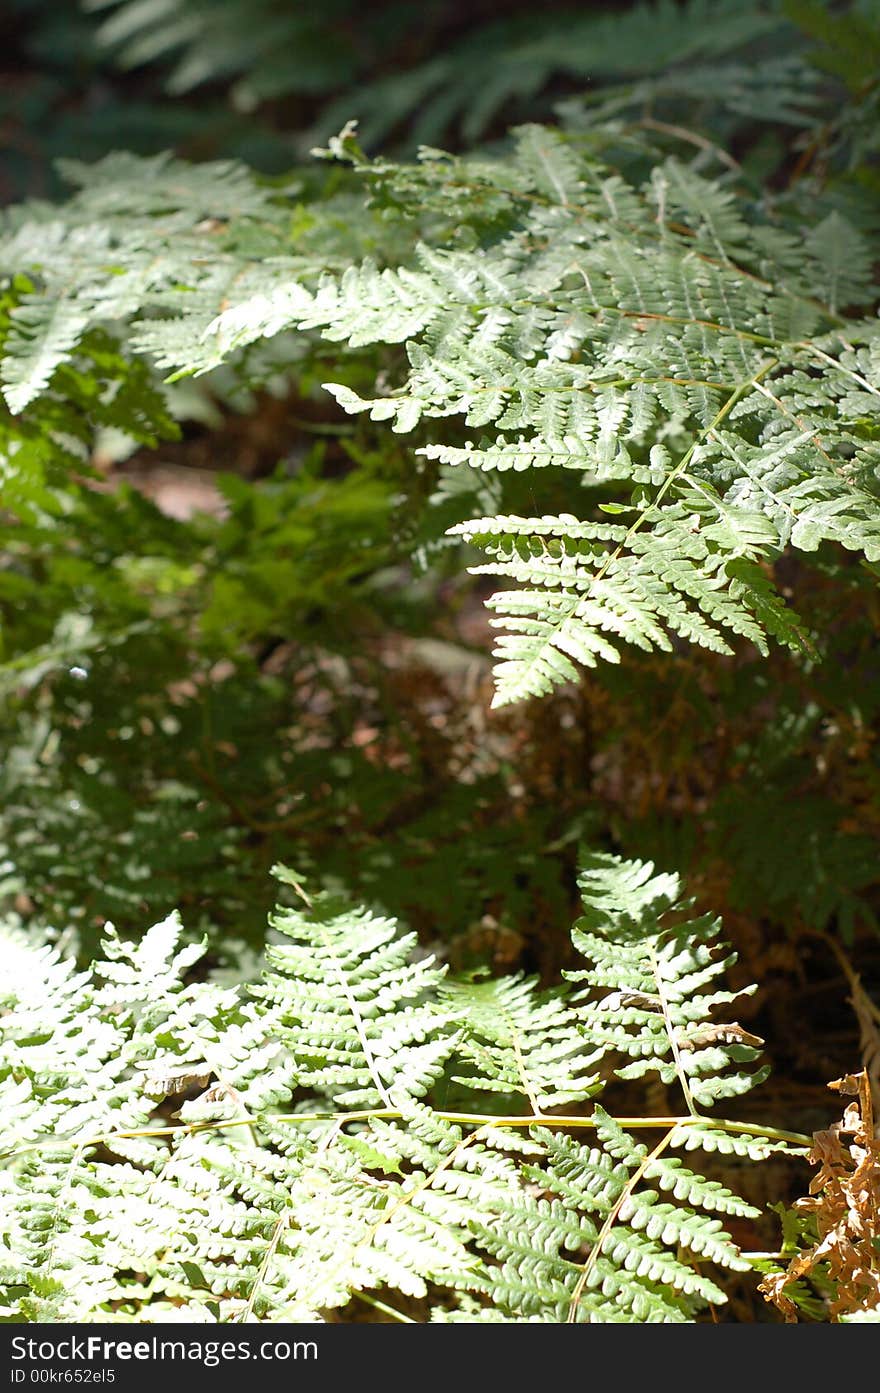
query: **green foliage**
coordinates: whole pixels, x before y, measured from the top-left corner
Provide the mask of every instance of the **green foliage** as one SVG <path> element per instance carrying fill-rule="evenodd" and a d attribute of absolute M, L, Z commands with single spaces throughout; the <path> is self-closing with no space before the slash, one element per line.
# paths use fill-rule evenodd
<path fill-rule="evenodd" d="M 877 561 L 876 472 L 880 458 L 871 419 L 880 387 L 870 262 L 865 237 L 834 209 L 798 238 L 795 221 L 754 219 L 728 188 L 674 159 L 659 160 L 646 179 L 631 182 L 596 160 L 582 142 L 541 127 L 521 129 L 513 154 L 497 162 L 453 159 L 428 153 L 417 168 L 366 164 L 347 134 L 333 147 L 378 184 L 376 198 L 403 226 L 389 241 L 412 246 L 407 265 L 380 267 L 372 258 L 332 276 L 318 218 L 295 254 L 284 253 L 286 214 L 241 171 L 203 167 L 179 200 L 179 170 L 112 159 L 92 173 L 72 171 L 85 186 L 54 233 L 57 252 L 38 267 L 42 286 L 14 309 L 3 371 L 9 405 L 19 410 L 45 386 L 52 369 L 94 322 L 131 317 L 132 346 L 178 372 L 203 372 L 258 341 L 297 327 L 357 346 L 406 342 L 410 369 L 400 389 L 366 400 L 344 383 L 333 389 L 343 407 L 409 433 L 423 420 L 457 418 L 475 434 L 467 443 L 424 445 L 428 458 L 489 473 L 566 469 L 584 502 L 573 512 L 469 518 L 451 531 L 486 549 L 491 559 L 476 571 L 520 582 L 490 599 L 500 631 L 497 704 L 540 694 L 599 661 L 619 661 L 621 644 L 670 650 L 677 638 L 726 654 L 737 637 L 765 647 L 765 635 L 808 652 L 811 646 L 797 615 L 775 589 L 769 569 L 787 547 L 812 554 L 828 541 Z M 425 206 L 456 208 L 456 244 L 431 248 L 422 240 Z M 5 239 L 3 261 L 14 266 L 35 234 L 27 220 Z M 108 229 L 116 263 L 107 276 Z"/>
<path fill-rule="evenodd" d="M 34 198 L 0 213 L 0 895 L 10 916 L 0 1069 L 6 1319 L 160 1319 L 173 1307 L 208 1319 L 312 1319 L 384 1293 L 403 1320 L 689 1321 L 733 1291 L 772 1239 L 735 1190 L 785 1135 L 752 1119 L 763 1031 L 797 1109 L 845 1034 L 803 1021 L 816 1002 L 801 940 L 856 951 L 876 928 L 880 799 L 876 573 L 880 554 L 876 5 L 660 3 L 609 15 L 475 17 L 444 46 L 385 13 L 198 0 L 182 6 L 111 0 L 104 27 L 147 99 L 160 79 L 271 114 L 278 139 L 302 166 L 273 178 L 252 172 L 219 127 L 192 152 L 62 160 L 63 202 Z M 367 157 L 359 141 L 435 139 L 493 137 L 484 149 Z M 803 1318 L 836 1317 L 834 1282 L 823 1272 L 791 1287 Z M 722 912 L 749 971 L 722 981 L 732 962 L 711 908 Z M 853 987 L 867 1065 L 877 1015 Z M 281 902 L 266 929 L 272 864 L 283 862 Z M 302 133 L 309 123 L 329 145 L 305 163 Z M 644 859 L 685 872 L 694 900 Z M 199 961 L 170 906 L 206 940 Z M 351 50 L 326 44 L 327 23 L 352 36 Z M 725 1098 L 749 1121 L 706 1117 Z M 580 886 L 584 909 L 570 940 L 563 934 Z M 611 853 L 574 859 L 582 839 Z"/>
<path fill-rule="evenodd" d="M 82 974 L 52 946 L 5 925 L 4 1042 L 0 1056 L 0 1204 L 7 1241 L 1 1272 L 6 1320 L 160 1319 L 172 1307 L 201 1319 L 313 1319 L 363 1293 L 418 1303 L 419 1318 L 465 1319 L 476 1310 L 500 1320 L 677 1321 L 726 1296 L 701 1264 L 746 1271 L 750 1263 L 724 1229 L 724 1216 L 752 1217 L 758 1212 L 721 1184 L 666 1154 L 669 1148 L 703 1145 L 705 1122 L 695 1111 L 665 1121 L 652 1148 L 602 1109 L 548 1114 L 547 1108 L 583 1104 L 614 1071 L 615 1048 L 584 997 L 541 997 L 530 982 L 454 983 L 432 958 L 413 958 L 414 936 L 398 934 L 394 922 L 324 897 L 306 909 L 278 909 L 261 981 L 230 983 L 228 976 L 192 974 L 205 945 L 185 941 L 174 914 L 128 946 L 109 929 L 103 957 Z M 588 858 L 584 878 L 588 932 L 578 930 L 578 947 L 596 955 L 599 983 L 616 971 L 629 981 L 635 948 L 663 953 L 663 979 L 692 1030 L 711 1028 L 711 1013 L 730 993 L 700 994 L 702 980 L 724 969 L 705 949 L 696 974 L 681 962 L 681 929 L 660 914 L 679 894 L 674 877 L 652 877 L 652 868 L 602 855 Z M 713 1125 L 756 1160 L 788 1143 L 771 1129 L 728 1122 Z M 442 1095 L 455 1080 L 469 1110 L 446 1111 Z M 506 1094 L 511 1115 L 488 1114 L 481 1095 Z M 694 1070 L 671 1070 L 691 1098 Z M 666 1045 L 681 1059 L 675 1014 Z M 294 874 L 279 868 L 281 883 L 302 894 Z M 644 1069 L 667 1073 L 663 1060 L 644 1060 Z M 587 1129 L 589 1145 L 570 1135 Z"/>
<path fill-rule="evenodd" d="M 268 101 L 306 96 L 321 103 L 315 125 L 326 136 L 357 109 L 371 144 L 403 128 L 412 144 L 435 141 L 457 127 L 466 143 L 484 137 L 500 115 L 521 113 L 560 83 L 564 89 L 599 82 L 603 98 L 617 107 L 646 96 L 641 84 L 659 71 L 671 69 L 686 82 L 695 67 L 766 48 L 790 52 L 796 37 L 777 6 L 725 0 L 688 0 L 688 4 L 640 3 L 624 14 L 584 14 L 567 4 L 547 6 L 539 16 L 518 4 L 507 5 L 505 16 L 484 22 L 479 14 L 461 37 L 461 16 L 454 4 L 440 3 L 418 18 L 405 7 L 357 13 L 349 0 L 338 0 L 318 13 L 306 5 L 266 0 L 194 0 L 182 15 L 170 0 L 84 0 L 85 10 L 103 16 L 95 38 L 125 70 L 157 63 L 166 66 L 165 89 L 177 97 L 207 83 L 228 83 L 232 106 L 249 112 Z M 703 95 L 710 90 L 712 100 L 743 100 L 734 77 L 719 90 L 717 68 L 703 69 Z M 805 67 L 788 64 L 788 83 L 804 75 Z M 487 72 L 485 53 L 495 56 Z"/>
<path fill-rule="evenodd" d="M 85 12 L 112 12 L 104 18 L 97 35 L 98 42 L 116 51 L 120 64 L 126 69 L 180 55 L 167 77 L 168 91 L 175 96 L 207 82 L 228 79 L 232 74 L 246 74 L 231 91 L 234 105 L 246 110 L 285 92 L 300 90 L 322 93 L 351 82 L 358 65 L 355 38 L 339 23 L 350 18 L 350 6 L 342 0 L 317 14 L 304 5 L 280 5 L 274 0 L 258 0 L 256 7 L 245 6 L 238 0 L 196 0 L 183 14 L 167 0 L 133 4 L 126 0 L 83 0 Z M 327 43 L 330 32 L 336 42 Z"/>
<path fill-rule="evenodd" d="M 414 151 L 421 142 L 464 141 L 498 135 L 513 120 L 546 119 L 564 97 L 567 121 L 613 118 L 685 121 L 726 142 L 759 117 L 776 125 L 800 125 L 815 110 L 822 76 L 801 57 L 803 20 L 787 21 L 777 3 L 641 3 L 606 14 L 586 14 L 567 0 L 553 0 L 537 13 L 522 0 L 509 0 L 500 16 L 482 4 L 464 11 L 454 0 L 438 0 L 421 13 L 395 3 L 356 8 L 349 0 L 336 0 L 321 10 L 289 0 L 100 0 L 11 0 L 2 23 L 6 69 L 0 104 L 9 138 L 4 163 L 4 198 L 59 192 L 51 167 L 52 158 L 96 159 L 113 148 L 149 154 L 168 146 L 193 159 L 234 156 L 275 174 L 357 113 L 367 143 Z"/>

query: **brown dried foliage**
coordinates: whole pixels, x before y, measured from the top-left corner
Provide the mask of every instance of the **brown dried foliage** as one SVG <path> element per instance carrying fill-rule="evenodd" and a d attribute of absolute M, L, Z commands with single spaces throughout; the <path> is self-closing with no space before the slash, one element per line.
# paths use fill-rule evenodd
<path fill-rule="evenodd" d="M 819 1238 L 792 1260 L 786 1271 L 768 1276 L 759 1286 L 766 1299 L 779 1307 L 788 1322 L 797 1320 L 797 1306 L 785 1290 L 794 1281 L 808 1276 L 821 1265 L 836 1291 L 829 1304 L 829 1317 L 836 1321 L 843 1315 L 880 1309 L 880 1143 L 875 1134 L 870 1081 L 866 1070 L 831 1082 L 830 1087 L 857 1100 L 847 1104 L 842 1121 L 815 1135 L 809 1160 L 820 1168 L 810 1184 L 810 1194 L 795 1203 L 795 1210 L 814 1217 Z"/>

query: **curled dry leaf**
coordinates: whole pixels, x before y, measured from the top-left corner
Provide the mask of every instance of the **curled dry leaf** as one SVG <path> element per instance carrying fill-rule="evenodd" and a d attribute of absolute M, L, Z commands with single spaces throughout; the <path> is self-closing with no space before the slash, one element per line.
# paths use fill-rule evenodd
<path fill-rule="evenodd" d="M 207 1063 L 189 1064 L 182 1064 L 172 1059 L 170 1069 L 162 1070 L 160 1066 L 164 1061 L 151 1061 L 150 1066 L 141 1066 L 147 1071 L 143 1087 L 144 1093 L 158 1098 L 173 1097 L 195 1090 L 200 1091 L 207 1087 L 213 1075 L 211 1067 Z"/>
<path fill-rule="evenodd" d="M 808 1275 L 821 1263 L 837 1290 L 828 1310 L 833 1320 L 845 1315 L 880 1310 L 880 1143 L 875 1136 L 871 1091 L 867 1070 L 834 1081 L 828 1086 L 856 1100 L 847 1104 L 842 1121 L 815 1135 L 809 1160 L 819 1168 L 810 1185 L 810 1195 L 796 1202 L 795 1210 L 815 1216 L 819 1239 L 793 1259 L 786 1271 L 766 1277 L 758 1289 L 783 1312 L 787 1321 L 797 1320 L 797 1306 L 784 1290 L 793 1282 Z"/>
<path fill-rule="evenodd" d="M 763 1038 L 749 1032 L 737 1023 L 709 1023 L 678 1037 L 678 1042 L 681 1049 L 688 1050 L 696 1050 L 719 1044 L 737 1044 L 758 1048 L 764 1044 Z"/>

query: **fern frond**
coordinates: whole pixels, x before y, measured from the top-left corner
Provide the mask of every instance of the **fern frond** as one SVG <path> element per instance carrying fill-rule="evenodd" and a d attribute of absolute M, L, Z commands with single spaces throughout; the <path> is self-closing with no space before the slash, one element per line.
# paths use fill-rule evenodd
<path fill-rule="evenodd" d="M 12 925 L 4 934 L 3 1037 L 0 1048 L 0 1206 L 6 1238 L 3 1311 L 18 1320 L 160 1319 L 170 1309 L 219 1320 L 306 1320 L 347 1304 L 353 1293 L 382 1290 L 424 1303 L 440 1319 L 462 1318 L 477 1307 L 502 1320 L 672 1321 L 693 1319 L 705 1302 L 724 1300 L 723 1287 L 702 1271 L 702 1261 L 736 1271 L 748 1265 L 722 1226 L 724 1217 L 749 1218 L 756 1212 L 724 1185 L 669 1155 L 670 1150 L 725 1149 L 757 1158 L 792 1139 L 750 1124 L 708 1124 L 693 1113 L 635 1125 L 662 1132 L 652 1150 L 600 1107 L 590 1115 L 557 1112 L 594 1094 L 619 1052 L 681 1084 L 688 1100 L 708 1101 L 729 1090 L 738 1047 L 719 1034 L 708 1051 L 697 1044 L 715 1005 L 735 999 L 715 983 L 726 960 L 711 953 L 718 926 L 708 919 L 683 922 L 677 880 L 642 865 L 593 856 L 583 875 L 586 916 L 575 932 L 575 946 L 594 962 L 574 979 L 617 992 L 616 1002 L 540 992 L 527 979 L 453 983 L 389 920 L 321 898 L 302 910 L 278 909 L 263 979 L 246 990 L 209 976 L 189 981 L 203 945 L 185 941 L 175 914 L 131 946 L 109 931 L 104 959 L 84 974 Z M 486 1113 L 486 1094 L 514 1096 L 520 1112 Z M 442 1104 L 452 1081 L 474 1111 L 451 1113 Z M 279 867 L 279 879 L 302 895 L 296 876 Z M 589 1129 L 591 1145 L 568 1134 Z"/>
<path fill-rule="evenodd" d="M 439 1010 L 434 997 L 443 972 L 429 959 L 410 963 L 415 935 L 399 936 L 395 921 L 360 912 L 309 914 L 287 911 L 274 914 L 270 924 L 292 942 L 269 945 L 266 959 L 273 970 L 257 994 L 279 1011 L 279 1038 L 291 1052 L 300 1085 L 334 1097 L 336 1104 L 352 1108 L 395 1107 L 408 1098 L 421 1097 L 442 1071 L 455 1043 L 454 1013 Z M 282 881 L 289 876 L 282 868 L 275 868 Z"/>
<path fill-rule="evenodd" d="M 3 368 L 7 398 L 19 410 L 50 383 L 55 369 L 97 324 L 124 325 L 135 348 L 175 374 L 205 372 L 263 340 L 296 331 L 352 346 L 405 344 L 409 368 L 400 386 L 363 398 L 348 381 L 328 385 L 347 412 L 364 412 L 404 434 L 427 421 L 455 419 L 475 436 L 427 443 L 421 451 L 444 466 L 505 473 L 561 468 L 578 474 L 580 512 L 523 517 L 505 512 L 460 523 L 451 532 L 489 553 L 479 571 L 514 583 L 490 600 L 500 630 L 498 704 L 541 693 L 587 666 L 616 659 L 622 645 L 667 648 L 678 640 L 725 653 L 739 640 L 765 648 L 767 637 L 809 652 L 801 622 L 773 585 L 772 566 L 787 547 L 811 553 L 827 542 L 876 560 L 880 554 L 877 441 L 871 424 L 878 402 L 875 299 L 866 240 L 835 207 L 813 229 L 800 256 L 796 208 L 771 224 L 725 183 L 675 159 L 660 159 L 640 184 L 601 164 L 587 142 L 545 127 L 526 126 L 504 159 L 456 159 L 428 150 L 416 165 L 370 164 L 347 131 L 332 147 L 374 186 L 375 210 L 341 233 L 343 194 L 313 205 L 310 229 L 291 246 L 282 197 L 233 166 L 202 166 L 192 179 L 177 162 L 113 159 L 90 171 L 71 167 L 82 191 L 51 221 L 43 208 L 14 215 L 0 244 L 2 264 L 33 279 L 14 310 Z M 455 242 L 452 220 L 482 247 L 479 257 Z M 598 506 L 626 515 L 619 525 L 598 521 Z M 620 501 L 599 503 L 593 490 L 612 487 Z M 44 260 L 33 262 L 37 227 Z"/>
<path fill-rule="evenodd" d="M 672 648 L 669 631 L 711 651 L 731 652 L 725 633 L 748 638 L 765 653 L 764 628 L 796 649 L 804 646 L 794 615 L 777 599 L 756 563 L 766 542 L 766 524 L 743 509 L 716 510 L 724 523 L 712 525 L 710 510 L 698 496 L 699 512 L 689 512 L 687 502 L 652 510 L 650 532 L 639 531 L 640 515 L 628 530 L 623 524 L 579 523 L 573 518 L 489 518 L 457 525 L 452 532 L 480 545 L 495 559 L 488 565 L 471 567 L 471 573 L 506 576 L 544 590 L 524 589 L 499 593 L 488 602 L 498 616 L 493 625 L 505 630 L 498 646 L 496 705 L 546 692 L 560 675 L 575 676 L 568 656 L 592 668 L 599 660 L 619 662 L 621 641 L 646 650 Z"/>
<path fill-rule="evenodd" d="M 616 1070 L 622 1078 L 638 1078 L 655 1071 L 664 1084 L 679 1083 L 689 1110 L 747 1091 L 767 1076 L 765 1069 L 749 1075 L 740 1068 L 758 1058 L 757 1040 L 735 1024 L 712 1023 L 714 1008 L 731 1004 L 748 991 L 734 993 L 714 985 L 736 957 L 717 951 L 720 922 L 711 915 L 684 918 L 692 903 L 681 898 L 677 877 L 653 874 L 651 863 L 626 862 L 612 856 L 592 853 L 579 881 L 585 912 L 573 930 L 574 945 L 592 962 L 591 968 L 566 974 L 574 981 L 584 983 L 594 993 L 605 993 L 582 1006 L 581 1025 L 588 1037 L 631 1060 Z"/>
<path fill-rule="evenodd" d="M 356 13 L 349 0 L 338 0 L 329 14 L 267 0 L 191 0 L 184 16 L 167 0 L 85 0 L 85 8 L 104 15 L 96 38 L 124 70 L 147 63 L 164 65 L 166 91 L 175 97 L 208 83 L 228 85 L 235 108 L 249 113 L 260 103 L 293 94 L 320 99 L 345 90 L 320 111 L 320 129 L 330 132 L 355 109 L 361 114 L 370 143 L 383 140 L 400 123 L 411 124 L 411 144 L 436 143 L 453 123 L 459 125 L 468 143 L 480 138 L 502 110 L 534 100 L 556 79 L 594 83 L 611 107 L 645 104 L 657 86 L 668 100 L 685 98 L 768 119 L 792 120 L 811 95 L 811 69 L 792 56 L 770 82 L 747 84 L 753 70 L 743 61 L 751 45 L 779 36 L 788 54 L 797 38 L 776 7 L 728 0 L 689 0 L 681 6 L 643 2 L 613 16 L 564 11 L 565 24 L 552 9 L 546 16 L 516 6 L 459 37 L 461 22 L 454 5 L 437 4 L 428 52 L 413 16 L 397 12 L 393 26 L 380 14 Z M 663 70 L 671 65 L 678 85 L 664 91 Z M 692 78 L 692 66 L 700 64 L 702 83 Z M 357 43 L 348 36 L 357 18 Z"/>
<path fill-rule="evenodd" d="M 705 1215 L 690 1204 L 712 1209 L 718 1194 L 697 1176 L 688 1191 L 688 1205 L 672 1205 L 658 1200 L 657 1192 L 641 1185 L 643 1178 L 662 1173 L 659 1158 L 648 1164 L 648 1148 L 636 1142 L 599 1107 L 594 1114 L 600 1146 L 588 1148 L 562 1135 L 541 1137 L 545 1150 L 545 1165 L 526 1168 L 533 1190 L 543 1190 L 548 1198 L 530 1195 L 502 1208 L 493 1225 L 483 1220 L 473 1229 L 478 1243 L 499 1262 L 472 1286 L 487 1293 L 514 1317 L 540 1316 L 543 1320 L 636 1321 L 678 1321 L 687 1319 L 696 1305 L 724 1298 L 720 1288 L 681 1257 L 683 1251 L 703 1255 L 714 1262 L 740 1270 L 747 1266 L 717 1219 Z M 732 1212 L 758 1213 L 740 1201 Z"/>

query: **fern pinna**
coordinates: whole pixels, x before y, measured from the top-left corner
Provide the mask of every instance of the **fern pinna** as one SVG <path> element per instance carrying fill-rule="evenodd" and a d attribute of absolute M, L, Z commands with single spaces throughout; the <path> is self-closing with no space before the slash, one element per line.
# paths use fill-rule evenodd
<path fill-rule="evenodd" d="M 757 1210 L 671 1152 L 733 1151 L 756 1160 L 801 1140 L 755 1124 L 712 1120 L 700 1109 L 751 1086 L 760 1076 L 742 1069 L 757 1053 L 737 1025 L 713 1022 L 713 1010 L 738 995 L 713 986 L 730 959 L 716 950 L 717 922 L 688 916 L 675 879 L 645 865 L 599 854 L 587 857 L 582 883 L 586 913 L 575 929 L 575 946 L 588 958 L 573 991 L 543 992 L 525 977 L 454 981 L 389 920 L 324 897 L 301 909 L 278 909 L 262 979 L 248 988 L 190 974 L 204 946 L 185 942 L 175 914 L 131 945 L 109 932 L 103 960 L 87 973 L 7 923 L 0 1103 L 3 1314 L 11 1320 L 162 1320 L 172 1308 L 196 1320 L 315 1320 L 357 1298 L 407 1320 L 682 1321 L 725 1299 L 723 1271 L 746 1271 L 751 1263 L 724 1228 L 726 1216 L 753 1217 Z M 681 1096 L 681 1112 L 665 1118 L 616 1118 L 593 1101 L 611 1079 L 656 1074 Z M 279 868 L 280 879 L 303 895 L 293 875 Z"/>

